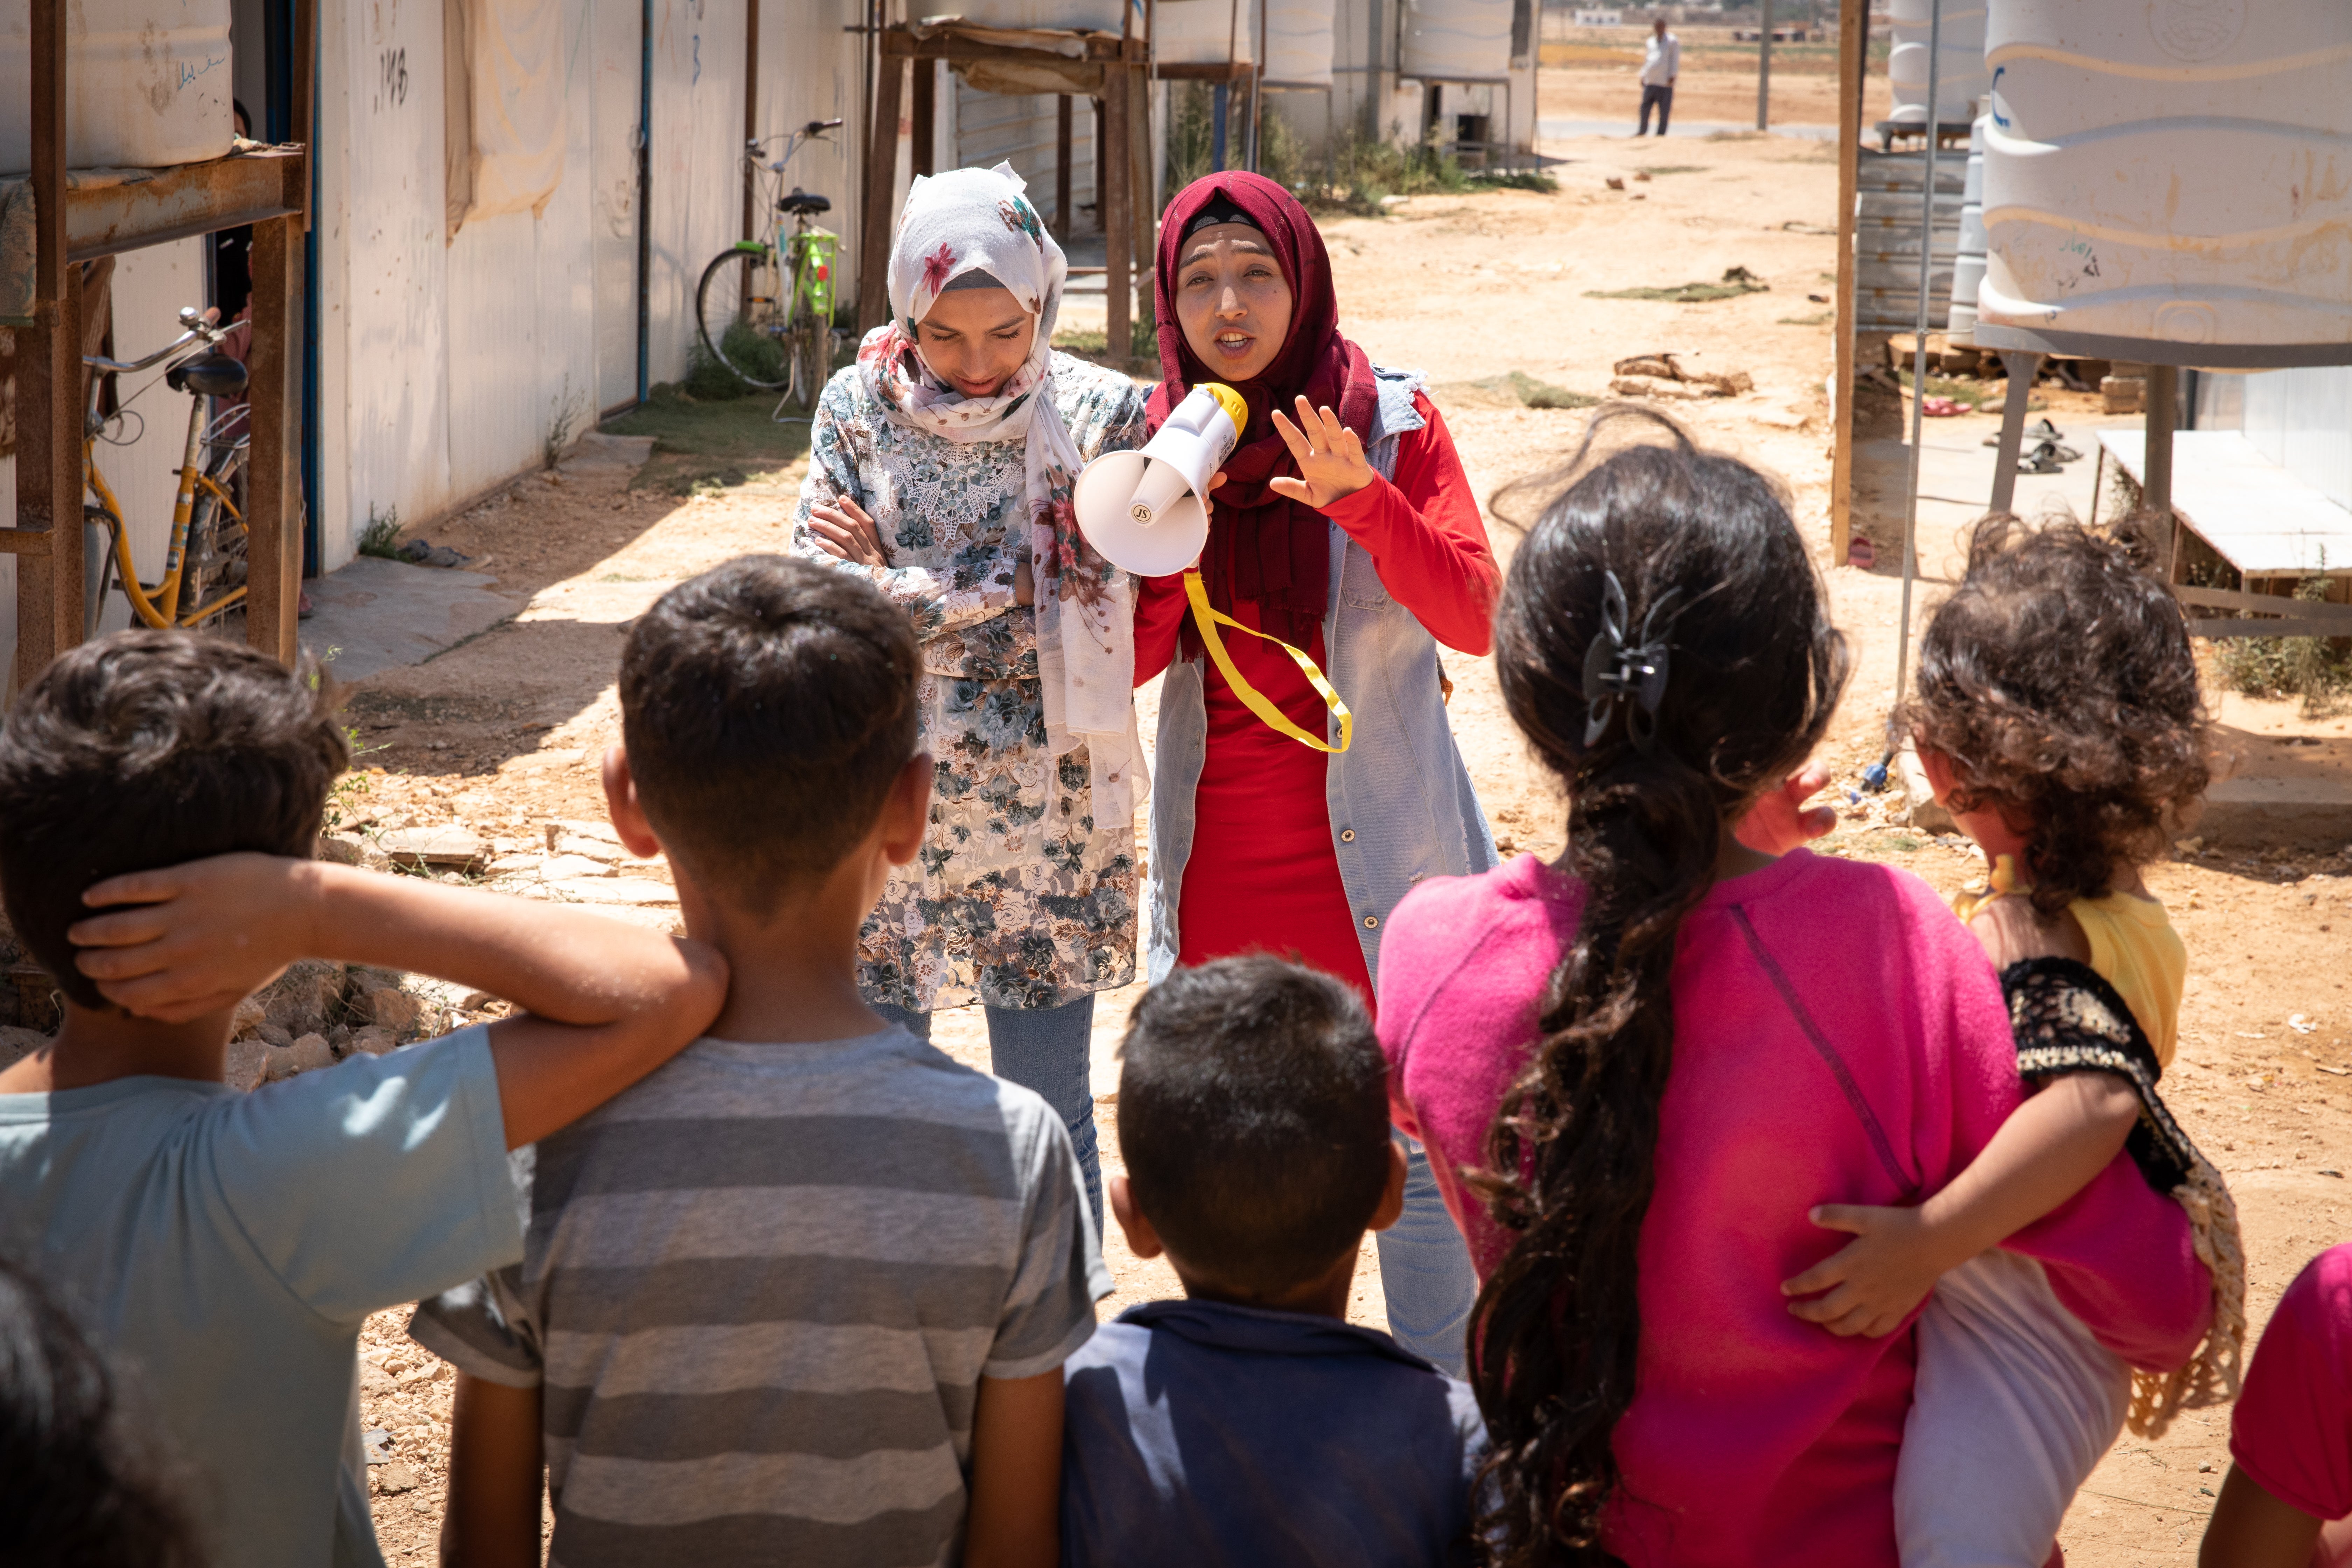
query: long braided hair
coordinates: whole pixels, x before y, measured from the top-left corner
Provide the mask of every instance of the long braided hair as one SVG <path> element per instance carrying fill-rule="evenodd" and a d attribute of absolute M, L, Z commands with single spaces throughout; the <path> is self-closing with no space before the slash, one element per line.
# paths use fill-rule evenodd
<path fill-rule="evenodd" d="M 1847 674 L 1847 647 L 1829 622 L 1823 589 L 1776 485 L 1738 459 L 1701 450 L 1673 423 L 1640 410 L 1603 409 L 1564 474 L 1576 477 L 1546 504 L 1516 553 L 1496 617 L 1502 692 L 1516 723 L 1564 784 L 1570 805 L 1565 868 L 1586 888 L 1580 931 L 1551 978 L 1534 1052 L 1502 1102 L 1475 1187 L 1515 1242 L 1477 1298 L 1470 1331 L 1473 1380 L 1492 1440 L 1480 1536 L 1502 1568 L 1617 1563 L 1601 1542 L 1608 1509 L 1622 1487 L 1611 1434 L 1636 1394 L 1639 1235 L 1654 1191 L 1660 1107 L 1673 1063 L 1672 966 L 1681 921 L 1711 886 L 1727 823 L 1804 759 L 1826 728 Z M 1599 444 L 1627 434 L 1652 437 L 1593 460 Z"/>

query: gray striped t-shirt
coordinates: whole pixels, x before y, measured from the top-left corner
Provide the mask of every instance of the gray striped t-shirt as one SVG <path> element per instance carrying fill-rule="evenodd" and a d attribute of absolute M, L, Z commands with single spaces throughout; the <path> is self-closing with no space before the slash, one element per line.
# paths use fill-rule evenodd
<path fill-rule="evenodd" d="M 540 1385 L 554 1525 L 550 1562 L 562 1567 L 769 1563 L 886 1568 L 950 1563 L 961 1555 L 977 1380 L 1028 1378 L 1057 1367 L 1094 1332 L 1094 1300 L 1110 1290 L 1065 1126 L 1037 1094 L 968 1068 L 898 1028 L 823 1045 L 758 1045 L 705 1038 L 591 1116 L 517 1158 L 529 1213 L 524 1261 L 423 1305 L 410 1329 L 418 1342 L 472 1374 L 513 1386 Z"/>

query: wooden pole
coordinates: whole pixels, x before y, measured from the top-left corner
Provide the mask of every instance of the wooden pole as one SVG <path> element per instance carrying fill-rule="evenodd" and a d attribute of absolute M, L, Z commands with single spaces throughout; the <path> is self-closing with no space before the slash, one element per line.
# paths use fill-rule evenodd
<path fill-rule="evenodd" d="M 887 269 L 891 232 L 901 89 L 909 61 L 889 48 L 894 36 L 886 30 L 877 41 L 877 82 L 870 124 L 865 195 L 862 206 L 858 304 L 859 329 L 861 335 L 882 324 L 888 316 Z"/>
<path fill-rule="evenodd" d="M 2142 506 L 2154 516 L 2147 535 L 2156 553 L 2156 574 L 2160 580 L 2170 581 L 2173 560 L 2173 479 L 2174 437 L 2178 415 L 2179 367 L 2170 364 L 2149 363 L 2147 371 Z"/>
<path fill-rule="evenodd" d="M 1759 71 L 1758 91 L 1756 129 L 1760 132 L 1769 128 L 1769 79 L 1773 35 L 1773 0 L 1760 0 L 1759 17 Z"/>
<path fill-rule="evenodd" d="M 1073 156 L 1074 107 L 1072 95 L 1061 94 L 1056 99 L 1055 215 L 1052 228 L 1055 238 L 1066 246 L 1072 232 Z"/>
<path fill-rule="evenodd" d="M 291 216 L 253 226 L 253 332 L 248 380 L 250 444 L 247 507 L 248 578 L 247 638 L 249 646 L 290 665 L 296 658 L 303 512 L 299 461 L 303 280 L 301 219 Z"/>
<path fill-rule="evenodd" d="M 1129 166 L 1129 207 L 1131 227 L 1131 289 L 1135 300 L 1135 320 L 1149 321 L 1153 316 L 1152 280 L 1156 272 L 1157 204 L 1156 184 L 1151 170 L 1151 109 L 1155 89 L 1150 68 L 1148 48 L 1142 40 L 1129 39 L 1122 43 L 1120 68 L 1129 83 L 1129 134 L 1126 140 Z"/>
<path fill-rule="evenodd" d="M 1848 558 L 1852 537 L 1857 295 L 1855 224 L 1864 81 L 1867 58 L 1867 6 L 1850 0 L 1839 9 L 1839 166 L 1835 313 L 1833 359 L 1832 471 L 1831 489 L 1831 566 L 1843 565 Z"/>
<path fill-rule="evenodd" d="M 938 66 L 934 60 L 916 58 L 910 62 L 912 91 L 910 111 L 910 171 L 914 176 L 929 176 L 936 173 L 936 109 Z"/>
<path fill-rule="evenodd" d="M 746 31 L 744 83 L 744 139 L 747 153 L 759 139 L 759 68 L 761 0 L 746 0 Z M 751 242 L 759 238 L 758 224 L 761 215 L 755 213 L 757 177 L 751 169 L 745 169 L 741 209 L 741 239 Z M 743 282 L 750 284 L 748 264 Z M 748 295 L 748 286 L 741 291 Z"/>
<path fill-rule="evenodd" d="M 30 22 L 32 184 L 36 206 L 36 268 L 32 328 L 17 330 L 15 363 L 18 425 L 16 528 L 42 537 L 8 540 L 17 550 L 17 637 L 15 683 L 22 689 L 59 652 L 81 639 L 84 599 L 83 563 L 79 268 L 68 260 L 64 203 L 67 154 L 67 34 L 65 0 L 32 0 Z"/>
<path fill-rule="evenodd" d="M 1123 60 L 1105 67 L 1105 147 L 1118 149 L 1119 156 L 1105 156 L 1100 162 L 1108 175 L 1108 189 L 1100 195 L 1106 242 L 1107 353 L 1116 363 L 1123 363 L 1130 354 L 1133 254 L 1132 160 L 1129 154 L 1131 77 Z"/>

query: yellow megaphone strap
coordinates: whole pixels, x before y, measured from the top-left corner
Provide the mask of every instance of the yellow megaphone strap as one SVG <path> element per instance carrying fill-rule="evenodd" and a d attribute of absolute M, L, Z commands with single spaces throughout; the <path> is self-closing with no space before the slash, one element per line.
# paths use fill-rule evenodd
<path fill-rule="evenodd" d="M 1244 704 L 1268 727 L 1311 748 L 1335 755 L 1348 752 L 1352 741 L 1352 718 L 1350 710 L 1307 654 L 1276 637 L 1259 632 L 1215 610 L 1209 603 L 1201 573 L 1196 568 L 1183 573 L 1185 590 L 1204 645 L 1215 665 Z M 1221 624 L 1273 643 L 1289 655 L 1339 721 L 1340 739 L 1335 746 L 1300 728 L 1270 700 L 1242 679 L 1216 630 Z"/>

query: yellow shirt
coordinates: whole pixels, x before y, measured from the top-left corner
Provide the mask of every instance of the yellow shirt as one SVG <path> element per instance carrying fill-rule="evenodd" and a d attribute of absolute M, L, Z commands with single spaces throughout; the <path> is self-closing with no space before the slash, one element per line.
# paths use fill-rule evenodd
<path fill-rule="evenodd" d="M 2068 907 L 2085 934 L 2090 950 L 2090 967 L 2115 988 L 2133 1012 L 2162 1067 L 2168 1068 L 2176 1050 L 2179 1006 L 2185 986 L 2186 949 L 2159 900 L 2115 892 L 2097 900 L 2076 899 Z M 1963 892 L 1954 900 L 1954 911 L 1965 922 L 1999 898 L 2022 892 L 2011 858 L 2000 857 L 1986 889 Z"/>

